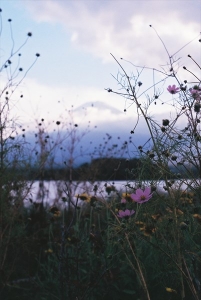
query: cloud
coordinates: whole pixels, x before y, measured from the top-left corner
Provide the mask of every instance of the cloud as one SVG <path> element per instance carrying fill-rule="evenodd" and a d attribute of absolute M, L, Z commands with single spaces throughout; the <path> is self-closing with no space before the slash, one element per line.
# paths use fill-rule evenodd
<path fill-rule="evenodd" d="M 20 116 L 19 122 L 29 124 L 30 128 L 35 126 L 37 120 L 43 118 L 52 122 L 59 118 L 66 119 L 69 110 L 74 110 L 76 123 L 84 119 L 88 122 L 90 120 L 92 124 L 96 125 L 107 120 L 109 123 L 122 120 L 126 118 L 126 116 L 123 110 L 124 102 L 120 97 L 113 95 L 102 89 L 91 86 L 74 85 L 56 86 L 51 86 L 43 84 L 34 79 L 26 78 L 16 91 L 13 97 L 13 105 L 12 114 L 15 115 Z M 21 93 L 23 93 L 23 98 L 20 98 Z"/>
<path fill-rule="evenodd" d="M 37 123 L 43 118 L 49 122 L 51 128 L 54 127 L 55 123 L 58 119 L 64 120 L 68 118 L 68 114 L 69 110 L 72 110 L 74 115 L 74 121 L 79 124 L 86 124 L 90 121 L 93 126 L 101 126 L 108 130 L 120 124 L 120 129 L 122 125 L 128 129 L 129 133 L 136 124 L 138 112 L 140 123 L 141 123 L 142 117 L 139 110 L 134 102 L 121 97 L 113 93 L 109 93 L 103 89 L 97 88 L 92 86 L 66 85 L 62 87 L 55 85 L 50 86 L 29 78 L 26 78 L 22 84 L 18 88 L 13 96 L 11 112 L 13 116 L 18 116 L 18 123 L 29 126 L 30 129 L 34 129 Z M 176 96 L 174 98 L 166 91 L 166 87 L 164 87 L 164 94 L 157 99 L 156 106 L 153 102 L 148 109 L 148 115 L 152 116 L 160 122 L 162 118 L 176 115 L 176 111 L 174 106 L 172 106 L 173 100 Z M 146 106 L 149 99 L 146 98 L 146 94 L 137 100 L 144 106 Z M 23 98 L 19 97 L 23 93 Z M 153 94 L 153 90 L 149 95 Z"/>
<path fill-rule="evenodd" d="M 165 52 L 163 46 L 153 30 L 149 28 L 149 23 L 154 26 L 172 54 L 178 50 L 200 33 L 200 15 L 199 11 L 201 7 L 200 1 L 194 1 L 191 6 L 188 1 L 183 1 L 181 6 L 181 1 L 104 1 L 104 3 L 99 1 L 50 1 L 35 2 L 29 1 L 25 3 L 34 18 L 39 22 L 56 22 L 62 24 L 71 35 L 71 42 L 81 51 L 85 51 L 101 59 L 104 63 L 111 60 L 109 53 L 111 52 L 117 57 L 123 57 L 137 64 L 153 66 L 160 63 L 160 58 L 164 63 Z M 193 49 L 195 48 L 193 43 Z"/>

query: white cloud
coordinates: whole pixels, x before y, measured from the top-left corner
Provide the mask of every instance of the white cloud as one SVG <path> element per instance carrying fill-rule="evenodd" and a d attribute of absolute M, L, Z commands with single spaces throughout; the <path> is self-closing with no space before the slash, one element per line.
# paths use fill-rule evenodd
<path fill-rule="evenodd" d="M 20 124 L 29 124 L 29 128 L 34 128 L 36 124 L 36 120 L 39 121 L 42 117 L 53 125 L 59 118 L 68 119 L 68 111 L 72 109 L 75 111 L 74 118 L 75 122 L 87 124 L 89 120 L 93 126 L 105 123 L 110 127 L 108 124 L 125 124 L 129 124 L 131 130 L 137 119 L 137 107 L 131 100 L 127 101 L 123 98 L 113 93 L 109 93 L 103 89 L 95 88 L 91 86 L 67 85 L 65 87 L 49 86 L 32 79 L 26 78 L 23 83 L 19 86 L 14 95 L 13 100 L 12 114 L 19 117 L 18 119 Z M 169 104 L 173 102 L 173 97 L 164 88 L 164 93 L 157 101 L 157 106 L 153 102 L 148 110 L 148 114 L 161 121 L 164 116 L 169 117 L 170 113 L 176 110 Z M 138 101 L 143 105 L 148 101 L 144 94 Z M 19 98 L 21 94 L 23 94 L 23 98 Z M 124 112 L 124 108 L 126 108 L 127 112 Z"/>
<path fill-rule="evenodd" d="M 50 120 L 57 120 L 62 115 L 63 119 L 67 114 L 68 110 L 72 109 L 72 103 L 73 105 L 73 110 L 80 106 L 85 107 L 86 103 L 94 104 L 94 108 L 87 108 L 87 114 L 93 124 L 96 124 L 104 121 L 105 119 L 110 122 L 126 117 L 123 111 L 123 102 L 117 95 L 116 97 L 103 89 L 96 88 L 88 86 L 68 85 L 64 87 L 50 86 L 40 83 L 36 80 L 26 78 L 22 84 L 20 85 L 13 98 L 17 99 L 12 112 L 15 115 L 20 116 L 21 122 L 29 123 L 32 127 L 36 119 L 44 118 Z M 96 108 L 95 101 L 100 101 L 115 108 L 119 109 L 120 115 L 118 115 L 106 107 L 101 108 Z M 79 110 L 76 117 L 79 120 L 83 118 L 86 111 Z M 23 98 L 18 97 L 23 92 Z M 105 113 L 99 113 L 99 109 L 103 112 Z"/>
<path fill-rule="evenodd" d="M 151 23 L 157 30 L 172 54 L 200 33 L 200 18 L 199 9 L 201 9 L 200 1 L 194 1 L 193 4 L 187 1 L 183 1 L 181 7 L 181 1 L 105 1 L 100 3 L 99 1 L 50 1 L 25 2 L 34 17 L 40 22 L 57 22 L 62 24 L 71 35 L 71 42 L 82 51 L 86 51 L 99 58 L 104 62 L 108 62 L 111 58 L 109 54 L 111 52 L 117 57 L 124 57 L 138 64 L 153 66 L 159 63 L 162 56 L 164 61 L 164 50 L 158 38 L 153 31 L 148 27 Z"/>

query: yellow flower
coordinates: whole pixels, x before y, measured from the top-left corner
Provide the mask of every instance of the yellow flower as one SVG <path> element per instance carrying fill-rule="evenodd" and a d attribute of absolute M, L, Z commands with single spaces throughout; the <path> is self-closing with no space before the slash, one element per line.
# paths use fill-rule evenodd
<path fill-rule="evenodd" d="M 180 200 L 182 203 L 187 204 L 192 204 L 193 203 L 193 199 L 191 198 L 185 197 L 181 197 Z"/>
<path fill-rule="evenodd" d="M 167 287 L 165 288 L 167 292 L 173 293 L 177 293 L 176 290 L 175 290 L 171 288 Z"/>
<path fill-rule="evenodd" d="M 126 200 L 127 201 L 131 201 L 129 202 L 133 201 L 130 194 L 128 193 L 122 193 L 122 198 Z"/>
<path fill-rule="evenodd" d="M 61 212 L 59 211 L 58 211 L 54 213 L 54 217 L 60 217 L 61 216 Z"/>
<path fill-rule="evenodd" d="M 151 236 L 152 233 L 156 232 L 156 228 L 152 226 L 148 226 L 144 225 L 146 226 L 140 227 L 140 231 L 142 231 L 145 236 Z"/>
<path fill-rule="evenodd" d="M 199 223 L 201 223 L 201 215 L 199 214 L 193 214 L 193 217 L 196 218 Z"/>
<path fill-rule="evenodd" d="M 54 214 L 58 213 L 59 211 L 59 210 L 56 206 L 52 206 L 52 208 L 51 206 L 49 211 Z"/>
<path fill-rule="evenodd" d="M 160 219 L 161 219 L 161 214 L 156 214 L 151 216 L 153 220 L 154 219 L 156 221 Z"/>
<path fill-rule="evenodd" d="M 45 253 L 49 253 L 49 254 L 53 253 L 53 250 L 49 248 L 48 250 L 45 250 Z"/>
<path fill-rule="evenodd" d="M 182 211 L 179 209 L 177 209 L 177 214 L 182 215 L 183 215 L 183 211 Z"/>
<path fill-rule="evenodd" d="M 85 193 L 81 193 L 83 194 L 79 194 L 74 197 L 76 197 L 81 200 L 84 201 L 88 202 L 89 203 L 91 199 L 91 196 Z"/>
<path fill-rule="evenodd" d="M 144 225 L 144 222 L 140 221 L 136 221 L 135 224 L 138 225 Z"/>
<path fill-rule="evenodd" d="M 181 194 L 180 201 L 183 203 L 190 204 L 194 203 L 193 202 L 194 193 L 185 191 L 184 190 Z"/>

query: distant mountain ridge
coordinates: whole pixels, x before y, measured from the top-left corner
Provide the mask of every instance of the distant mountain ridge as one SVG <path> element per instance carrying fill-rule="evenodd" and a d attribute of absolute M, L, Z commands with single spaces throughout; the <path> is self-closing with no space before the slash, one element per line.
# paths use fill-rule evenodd
<path fill-rule="evenodd" d="M 92 102 L 87 102 L 77 107 L 72 109 L 73 118 L 68 121 L 68 117 L 64 118 L 65 114 L 61 116 L 61 119 L 53 121 L 54 127 L 46 128 L 46 121 L 39 123 L 39 128 L 35 131 L 27 131 L 21 135 L 25 137 L 27 146 L 27 157 L 28 155 L 28 149 L 34 149 L 32 152 L 32 157 L 33 161 L 39 157 L 41 149 L 40 142 L 37 142 L 38 138 L 38 129 L 43 130 L 43 123 L 45 132 L 43 136 L 44 143 L 43 147 L 53 149 L 55 140 L 58 144 L 58 138 L 61 140 L 65 138 L 65 142 L 59 145 L 56 150 L 52 151 L 52 159 L 57 163 L 62 165 L 63 162 L 68 160 L 71 138 L 65 136 L 69 134 L 65 128 L 71 127 L 74 133 L 75 131 L 79 134 L 75 134 L 75 142 L 74 155 L 75 159 L 73 160 L 76 166 L 88 162 L 92 159 L 92 154 L 95 148 L 96 153 L 93 158 L 103 157 L 103 156 L 107 157 L 107 148 L 112 149 L 114 157 L 120 157 L 118 150 L 120 148 L 125 144 L 128 150 L 120 151 L 125 158 L 132 158 L 136 157 L 136 150 L 139 145 L 143 145 L 149 138 L 149 134 L 142 122 L 139 127 L 133 134 L 133 128 L 135 124 L 135 120 L 132 116 L 128 117 L 124 112 L 110 105 L 100 101 L 96 101 Z M 89 131 L 86 135 L 81 133 L 85 131 L 87 127 Z M 86 110 L 86 115 L 83 116 L 83 110 Z M 64 129 L 64 126 L 62 130 L 62 123 L 66 124 Z M 110 157 L 112 152 L 109 149 Z M 58 131 L 54 129 L 58 127 Z"/>

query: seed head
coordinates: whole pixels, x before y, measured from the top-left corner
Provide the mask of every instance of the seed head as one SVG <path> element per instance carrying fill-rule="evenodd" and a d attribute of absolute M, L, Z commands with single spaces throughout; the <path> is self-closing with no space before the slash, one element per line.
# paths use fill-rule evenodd
<path fill-rule="evenodd" d="M 196 112 L 200 112 L 201 104 L 199 102 L 195 102 L 194 107 L 194 111 Z"/>
<path fill-rule="evenodd" d="M 162 121 L 163 126 L 168 126 L 169 124 L 169 120 L 167 119 L 163 119 L 163 123 Z"/>

